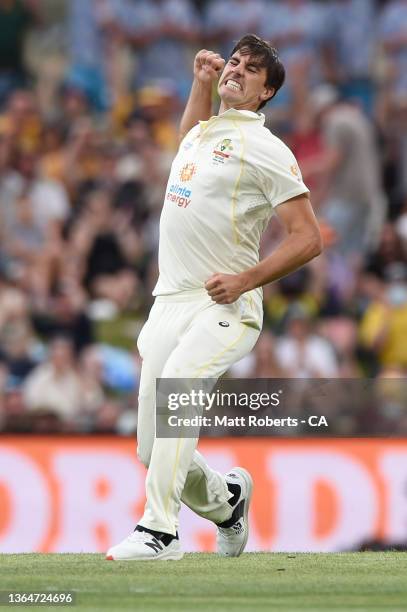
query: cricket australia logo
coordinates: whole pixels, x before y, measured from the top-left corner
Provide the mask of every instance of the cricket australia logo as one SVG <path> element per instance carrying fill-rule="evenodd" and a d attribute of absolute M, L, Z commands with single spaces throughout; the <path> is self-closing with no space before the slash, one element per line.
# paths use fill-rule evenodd
<path fill-rule="evenodd" d="M 215 147 L 212 153 L 212 165 L 218 165 L 225 164 L 231 156 L 231 151 L 233 151 L 232 140 L 230 139 L 224 139 L 218 143 Z"/>
<path fill-rule="evenodd" d="M 184 182 L 190 181 L 196 172 L 196 167 L 194 163 L 187 163 L 187 164 L 183 166 L 180 172 L 180 179 L 183 183 Z"/>

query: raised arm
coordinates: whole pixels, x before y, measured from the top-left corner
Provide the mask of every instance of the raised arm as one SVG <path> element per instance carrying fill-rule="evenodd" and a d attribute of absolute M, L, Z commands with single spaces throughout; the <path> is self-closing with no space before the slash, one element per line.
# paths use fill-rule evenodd
<path fill-rule="evenodd" d="M 195 126 L 200 120 L 205 120 L 209 119 L 212 113 L 212 91 L 213 83 L 217 81 L 225 63 L 219 54 L 203 49 L 197 53 L 194 62 L 194 77 L 189 98 L 186 105 L 180 124 L 179 133 L 180 142 L 191 128 Z"/>

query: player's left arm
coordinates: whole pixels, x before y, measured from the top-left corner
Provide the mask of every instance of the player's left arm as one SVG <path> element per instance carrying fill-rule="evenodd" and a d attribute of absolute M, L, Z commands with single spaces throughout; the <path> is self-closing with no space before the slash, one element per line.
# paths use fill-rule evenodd
<path fill-rule="evenodd" d="M 276 212 L 286 231 L 286 236 L 273 253 L 248 270 L 238 274 L 225 274 L 217 273 L 211 276 L 205 284 L 205 288 L 214 301 L 220 304 L 227 304 L 235 302 L 243 293 L 277 280 L 299 268 L 312 259 L 320 254 L 322 250 L 322 242 L 318 223 L 315 217 L 308 195 L 299 195 L 277 206 Z"/>

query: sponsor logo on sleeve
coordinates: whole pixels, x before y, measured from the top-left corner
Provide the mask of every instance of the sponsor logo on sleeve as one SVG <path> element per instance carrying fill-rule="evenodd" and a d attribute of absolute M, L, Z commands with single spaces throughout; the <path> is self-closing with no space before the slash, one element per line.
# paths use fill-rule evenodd
<path fill-rule="evenodd" d="M 302 180 L 302 178 L 300 170 L 297 164 L 294 164 L 290 166 L 290 171 L 292 175 L 296 177 L 299 182 L 303 181 Z"/>

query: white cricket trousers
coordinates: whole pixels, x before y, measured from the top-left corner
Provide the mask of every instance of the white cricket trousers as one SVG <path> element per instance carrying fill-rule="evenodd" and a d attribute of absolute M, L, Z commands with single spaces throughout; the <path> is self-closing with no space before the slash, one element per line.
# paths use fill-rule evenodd
<path fill-rule="evenodd" d="M 205 291 L 199 290 L 168 296 L 157 297 L 139 337 L 138 346 L 143 361 L 140 381 L 137 432 L 138 445 L 137 450 L 139 459 L 148 469 L 146 480 L 146 503 L 144 513 L 138 524 L 151 529 L 175 535 L 177 531 L 181 500 L 199 515 L 217 523 L 227 520 L 233 511 L 228 501 L 231 496 L 227 488 L 224 476 L 209 467 L 200 453 L 196 450 L 197 438 L 155 438 L 156 378 L 218 378 L 234 363 L 251 351 L 259 336 L 259 330 L 241 322 L 239 302 L 229 305 L 219 305 L 212 301 Z"/>

